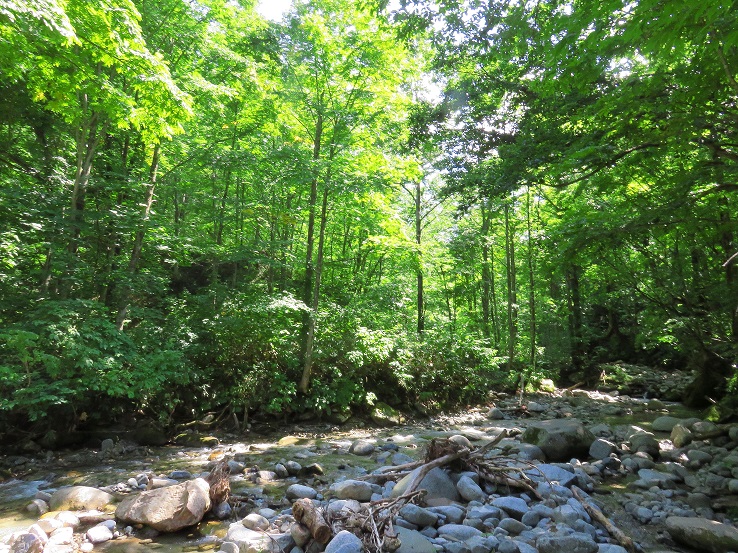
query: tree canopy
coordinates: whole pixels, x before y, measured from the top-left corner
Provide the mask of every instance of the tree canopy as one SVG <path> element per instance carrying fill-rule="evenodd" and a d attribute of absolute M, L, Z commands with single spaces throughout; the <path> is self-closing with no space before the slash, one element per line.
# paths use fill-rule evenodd
<path fill-rule="evenodd" d="M 486 400 L 489 389 L 530 390 L 544 377 L 596 387 L 612 362 L 639 363 L 654 371 L 695 370 L 695 380 L 685 398 L 692 406 L 732 398 L 738 355 L 738 136 L 738 28 L 734 1 L 452 0 L 357 3 L 341 0 L 297 0 L 279 22 L 264 20 L 252 1 L 185 0 L 0 0 L 0 434 L 12 442 L 31 424 L 39 432 L 123 421 L 129 414 L 164 425 L 211 411 L 243 427 L 254 414 L 346 417 L 381 402 L 419 411 Z"/>

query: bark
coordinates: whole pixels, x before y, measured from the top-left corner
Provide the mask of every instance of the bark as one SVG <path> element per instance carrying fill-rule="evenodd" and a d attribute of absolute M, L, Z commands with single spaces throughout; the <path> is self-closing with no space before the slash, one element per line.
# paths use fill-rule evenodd
<path fill-rule="evenodd" d="M 505 217 L 506 258 L 507 262 L 507 294 L 508 304 L 507 308 L 508 320 L 508 363 L 510 368 L 512 368 L 515 360 L 515 351 L 517 340 L 518 329 L 517 324 L 518 311 L 517 304 L 517 284 L 515 258 L 514 230 L 512 229 L 510 221 L 509 207 L 507 204 L 504 209 Z"/>
<path fill-rule="evenodd" d="M 569 335 L 571 347 L 571 370 L 566 372 L 561 376 L 566 380 L 571 374 L 580 372 L 583 368 L 583 360 L 584 354 L 583 350 L 582 321 L 582 317 L 579 276 L 581 270 L 578 266 L 574 265 L 567 270 L 566 281 L 567 279 L 569 316 Z"/>
<path fill-rule="evenodd" d="M 297 521 L 301 523 L 308 528 L 312 536 L 318 543 L 327 544 L 332 537 L 332 532 L 330 527 L 321 513 L 311 500 L 307 499 L 298 499 L 292 504 L 293 515 Z"/>
<path fill-rule="evenodd" d="M 134 237 L 134 242 L 127 270 L 128 274 L 131 276 L 135 274 L 138 268 L 142 252 L 144 239 L 150 217 L 151 208 L 153 204 L 156 181 L 160 157 L 160 145 L 157 145 L 154 150 L 150 167 L 148 183 L 146 187 L 144 202 L 144 207 L 141 224 Z M 130 286 L 123 286 L 124 291 L 121 296 L 116 321 L 116 326 L 120 332 L 123 329 L 129 307 L 131 294 L 130 291 Z"/>

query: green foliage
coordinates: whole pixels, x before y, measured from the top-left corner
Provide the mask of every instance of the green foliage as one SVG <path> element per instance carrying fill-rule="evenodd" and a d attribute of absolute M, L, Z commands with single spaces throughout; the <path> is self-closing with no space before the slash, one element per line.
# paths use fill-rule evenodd
<path fill-rule="evenodd" d="M 117 330 L 95 302 L 69 300 L 51 303 L 45 302 L 0 336 L 0 366 L 4 376 L 1 411 L 21 413 L 34 421 L 46 416 L 53 406 L 63 406 L 67 416 L 85 411 L 97 412 L 100 402 L 108 402 L 109 407 L 133 405 L 137 408 L 148 409 L 157 414 L 167 387 L 187 381 L 187 371 L 181 352 L 168 348 L 166 343 L 157 342 L 155 337 L 142 335 L 135 340 Z"/>

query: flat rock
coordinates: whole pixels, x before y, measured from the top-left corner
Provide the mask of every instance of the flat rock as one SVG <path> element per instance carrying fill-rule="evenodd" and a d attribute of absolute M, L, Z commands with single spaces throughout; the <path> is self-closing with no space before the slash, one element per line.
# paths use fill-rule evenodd
<path fill-rule="evenodd" d="M 407 504 L 400 509 L 399 513 L 402 518 L 411 523 L 421 528 L 429 526 L 434 526 L 438 520 L 438 514 L 435 513 L 414 504 Z"/>
<path fill-rule="evenodd" d="M 468 476 L 465 475 L 460 478 L 456 485 L 458 492 L 465 501 L 479 501 L 484 502 L 487 496 L 478 484 Z"/>
<path fill-rule="evenodd" d="M 482 536 L 482 532 L 479 530 L 470 526 L 459 524 L 446 524 L 438 528 L 439 535 L 446 535 L 456 540 L 464 541 L 477 536 Z"/>
<path fill-rule="evenodd" d="M 598 553 L 598 546 L 589 534 L 575 533 L 566 535 L 552 534 L 548 533 L 538 537 L 536 544 L 539 553 Z"/>
<path fill-rule="evenodd" d="M 287 489 L 285 493 L 287 499 L 292 500 L 304 498 L 307 499 L 315 499 L 317 496 L 317 491 L 313 488 L 305 485 L 299 484 L 291 484 Z"/>
<path fill-rule="evenodd" d="M 366 456 L 370 455 L 374 452 L 375 448 L 374 444 L 365 440 L 356 440 L 350 445 L 349 452 L 359 456 Z"/>
<path fill-rule="evenodd" d="M 520 520 L 525 513 L 529 511 L 529 507 L 523 499 L 512 496 L 504 496 L 494 499 L 491 503 L 492 506 L 503 510 L 513 518 Z"/>
<path fill-rule="evenodd" d="M 72 511 L 101 510 L 113 503 L 115 499 L 113 495 L 93 487 L 81 486 L 63 487 L 53 493 L 49 501 L 49 506 L 52 511 Z"/>
<path fill-rule="evenodd" d="M 400 527 L 395 527 L 395 530 L 401 543 L 400 548 L 394 553 L 436 553 L 436 549 L 426 536 L 417 531 Z"/>
<path fill-rule="evenodd" d="M 526 472 L 526 476 L 535 482 L 549 482 L 553 483 L 557 482 L 560 486 L 568 487 L 576 482 L 576 475 L 572 472 L 566 470 L 558 466 L 544 463 L 537 465 Z"/>
<path fill-rule="evenodd" d="M 665 416 L 660 416 L 655 419 L 652 424 L 652 430 L 659 432 L 668 432 L 670 433 L 675 425 L 680 423 L 682 419 L 673 416 L 667 415 L 663 415 Z"/>
<path fill-rule="evenodd" d="M 674 540 L 702 552 L 723 553 L 730 551 L 738 551 L 738 530 L 733 526 L 701 518 L 675 517 L 668 517 L 665 524 L 668 532 Z"/>

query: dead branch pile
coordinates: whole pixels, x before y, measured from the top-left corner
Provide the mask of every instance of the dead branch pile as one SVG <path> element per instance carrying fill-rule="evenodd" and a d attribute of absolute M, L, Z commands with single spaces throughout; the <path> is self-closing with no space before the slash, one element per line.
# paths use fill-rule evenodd
<path fill-rule="evenodd" d="M 228 500 L 230 495 L 230 469 L 228 463 L 228 458 L 224 458 L 215 465 L 206 479 L 210 487 L 209 492 L 211 503 L 213 507 Z"/>
<path fill-rule="evenodd" d="M 348 530 L 360 538 L 369 553 L 393 553 L 401 544 L 394 529 L 393 522 L 402 507 L 410 503 L 419 503 L 425 494 L 424 490 L 418 488 L 422 480 L 433 468 L 444 467 L 454 471 L 474 471 L 484 481 L 513 488 L 521 488 L 540 498 L 539 494 L 531 485 L 525 472 L 535 466 L 521 463 L 500 455 L 489 455 L 491 449 L 509 434 L 504 429 L 491 443 L 479 448 L 469 448 L 448 439 L 436 439 L 430 443 L 424 460 L 393 467 L 387 467 L 384 471 L 363 477 L 380 482 L 398 479 L 414 471 L 412 479 L 399 497 L 379 500 L 366 504 L 357 512 L 346 510 L 338 512 L 326 512 L 309 501 L 298 500 L 293 506 L 293 512 L 297 521 L 307 527 L 315 540 L 324 544 L 334 535 L 343 530 Z"/>
<path fill-rule="evenodd" d="M 379 482 L 398 479 L 410 474 L 414 474 L 404 491 L 406 494 L 415 491 L 425 476 L 435 467 L 446 467 L 455 472 L 471 471 L 476 473 L 482 481 L 495 485 L 503 485 L 513 488 L 523 489 L 541 499 L 538 493 L 532 486 L 525 472 L 535 469 L 534 465 L 500 455 L 490 455 L 490 450 L 509 434 L 504 429 L 493 441 L 479 448 L 470 448 L 449 439 L 435 439 L 429 444 L 424 461 L 386 468 L 380 472 L 364 477 Z"/>

